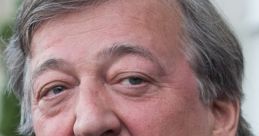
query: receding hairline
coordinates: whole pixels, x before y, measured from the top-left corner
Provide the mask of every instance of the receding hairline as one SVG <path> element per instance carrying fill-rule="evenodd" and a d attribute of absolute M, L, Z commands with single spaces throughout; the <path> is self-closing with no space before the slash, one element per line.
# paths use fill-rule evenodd
<path fill-rule="evenodd" d="M 52 23 L 57 21 L 58 23 L 60 20 L 64 21 L 64 17 L 65 18 L 69 16 L 76 16 L 81 13 L 84 12 L 91 14 L 91 11 L 105 3 L 108 2 L 119 1 L 117 0 L 92 0 L 97 2 L 92 3 L 86 3 L 90 5 L 84 5 L 80 7 L 77 9 L 65 12 L 63 12 L 54 16 L 51 18 L 41 21 L 39 21 L 37 27 L 36 26 L 34 30 L 32 30 L 32 35 L 30 43 L 28 46 L 29 46 L 29 52 L 27 57 L 32 57 L 33 47 L 32 48 L 33 42 L 33 40 L 36 34 L 37 33 L 41 31 L 46 29 L 49 25 L 52 25 Z M 178 5 L 176 9 L 172 7 L 176 7 L 177 3 L 176 0 L 153 0 L 151 1 L 156 1 L 163 4 L 159 5 L 167 7 L 167 9 L 171 10 L 173 12 L 165 12 L 168 17 L 170 17 L 170 20 L 166 22 L 169 22 L 168 24 L 171 26 L 172 26 L 174 22 L 176 26 L 177 25 L 176 29 L 177 33 L 178 33 L 181 35 L 183 31 L 181 25 L 182 21 L 179 11 L 180 13 L 180 9 Z M 174 28 L 170 28 L 169 31 L 175 31 Z M 179 41 L 181 40 L 180 37 L 179 38 L 177 34 L 177 41 Z M 174 21 L 171 23 L 169 21 Z M 181 43 L 179 42 L 179 47 Z M 145 0 L 148 1 L 149 3 L 149 0 Z M 160 25 L 159 23 L 158 26 Z"/>
<path fill-rule="evenodd" d="M 33 32 L 31 34 L 32 38 L 28 38 L 32 40 L 35 33 L 36 32 L 43 26 L 49 22 L 58 20 L 62 19 L 70 14 L 74 15 L 73 14 L 81 12 L 87 10 L 89 10 L 90 13 L 93 8 L 97 8 L 100 6 L 109 2 L 115 1 L 119 1 L 117 0 L 86 0 L 79 6 L 77 6 L 69 8 L 64 8 L 58 9 L 61 11 L 56 14 L 49 17 L 45 18 L 41 20 L 38 20 L 32 23 L 36 23 L 34 24 L 30 24 L 33 26 L 29 26 L 29 31 Z M 173 16 L 178 18 L 176 20 L 181 22 L 181 10 L 177 0 L 153 0 L 161 3 L 161 5 L 166 6 L 164 7 L 173 11 L 167 14 L 170 15 L 174 14 L 175 15 Z M 29 41 L 29 47 L 27 48 L 31 48 L 31 41 Z M 69 0 L 68 2 L 63 2 L 69 4 Z M 150 1 L 152 0 L 148 0 L 146 1 Z M 31 53 L 29 52 L 28 52 L 29 54 Z M 78 0 L 80 1 L 82 0 Z"/>

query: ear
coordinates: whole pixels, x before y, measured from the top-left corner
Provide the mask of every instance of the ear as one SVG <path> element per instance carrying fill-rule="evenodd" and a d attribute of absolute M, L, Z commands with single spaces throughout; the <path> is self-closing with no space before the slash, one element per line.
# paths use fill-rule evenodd
<path fill-rule="evenodd" d="M 215 136 L 236 136 L 240 111 L 240 105 L 238 101 L 214 101 L 211 106 L 211 110 L 213 118 L 213 128 L 212 135 Z"/>

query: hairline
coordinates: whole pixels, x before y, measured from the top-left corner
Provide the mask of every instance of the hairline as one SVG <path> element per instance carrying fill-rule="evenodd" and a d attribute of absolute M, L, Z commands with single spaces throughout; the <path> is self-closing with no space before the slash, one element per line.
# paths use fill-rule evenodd
<path fill-rule="evenodd" d="M 184 38 L 180 40 L 182 40 L 183 45 L 180 46 L 184 46 L 183 47 L 183 51 L 187 58 L 189 57 L 188 51 L 184 49 L 186 47 L 192 47 L 187 45 L 188 44 L 193 44 L 189 42 L 194 42 L 192 41 L 188 41 L 191 39 L 188 39 L 189 35 L 187 34 L 186 33 L 186 32 L 188 28 L 186 28 L 183 26 L 187 24 L 190 22 L 185 22 L 188 20 L 184 20 L 185 17 L 187 17 L 183 11 L 182 7 L 180 7 L 179 2 L 180 1 L 175 2 L 177 3 L 177 9 L 179 9 L 181 15 L 179 19 L 183 19 L 183 22 L 184 23 L 182 27 L 184 28 L 180 29 L 183 31 L 183 34 L 182 34 Z M 199 79 L 201 78 L 197 75 L 197 70 L 196 72 L 193 73 L 195 73 L 195 77 L 197 80 L 197 84 L 200 84 L 198 85 L 202 87 L 198 89 L 200 90 L 198 91 L 206 91 L 204 90 L 203 90 L 202 86 L 202 84 L 203 86 L 205 81 Z M 38 24 L 40 28 L 44 22 L 45 22 L 54 18 L 56 18 L 56 16 L 52 16 L 52 18 L 47 18 L 49 19 L 39 21 L 40 23 Z M 83 6 L 78 6 L 78 7 L 74 7 L 74 10 L 72 11 L 69 10 L 70 13 L 74 13 L 72 12 L 79 10 L 77 9 L 81 9 L 82 8 L 79 8 Z M 24 75 L 23 77 L 27 77 L 25 75 L 28 75 L 25 73 L 29 73 L 25 71 L 27 71 L 26 65 L 24 65 Z M 177 0 L 164 0 L 168 2 L 176 1 Z M 187 62 L 189 63 L 187 64 L 192 65 L 190 61 Z M 26 56 L 26 61 L 27 63 L 28 56 Z M 37 31 L 37 29 L 34 29 L 33 32 Z M 61 15 L 65 13 L 63 13 L 63 12 L 59 14 Z M 195 70 L 193 69 L 195 68 L 191 67 L 192 70 Z M 63 11 L 65 9 L 59 9 Z M 237 99 L 235 100 L 239 101 L 241 100 Z M 84 5 L 83 7 L 84 7 L 88 7 Z M 99 1 L 103 1 L 101 0 L 96 0 Z M 195 0 L 194 4 L 196 2 Z M 67 10 L 66 10 L 67 12 L 69 11 Z M 186 38 L 187 36 L 187 39 L 184 39 Z M 201 97 L 203 96 L 202 94 Z M 111 0 L 107 0 L 109 1 Z M 190 4 L 189 2 L 188 4 Z M 194 46 L 193 48 L 195 48 Z M 213 93 L 212 95 L 214 95 Z M 235 95 L 234 97 L 236 97 Z"/>

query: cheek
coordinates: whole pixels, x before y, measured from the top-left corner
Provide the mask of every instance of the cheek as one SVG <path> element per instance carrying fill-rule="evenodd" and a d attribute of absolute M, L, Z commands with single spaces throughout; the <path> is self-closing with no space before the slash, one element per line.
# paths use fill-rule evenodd
<path fill-rule="evenodd" d="M 172 136 L 177 135 L 181 136 L 194 135 L 201 136 L 205 134 L 206 126 L 208 124 L 206 116 L 207 116 L 207 110 L 203 106 L 198 99 L 193 99 L 194 96 L 190 95 L 183 96 L 182 93 L 180 98 L 177 93 L 175 94 L 169 93 L 165 93 L 165 95 L 160 97 L 153 98 L 147 102 L 148 101 L 138 102 L 120 101 L 119 107 L 121 118 L 126 125 L 130 132 L 135 136 L 149 136 L 153 135 L 158 136 Z M 168 90 L 170 92 L 175 90 Z M 163 91 L 167 92 L 167 90 L 163 90 Z"/>
<path fill-rule="evenodd" d="M 44 109 L 37 107 L 33 108 L 32 115 L 33 124 L 35 133 L 38 136 L 50 136 L 54 134 L 60 136 L 69 136 L 73 135 L 73 126 L 75 121 L 73 112 L 70 104 L 68 103 L 67 102 L 67 106 L 63 106 L 63 108 L 56 113 L 52 115 L 47 112 L 43 111 Z"/>

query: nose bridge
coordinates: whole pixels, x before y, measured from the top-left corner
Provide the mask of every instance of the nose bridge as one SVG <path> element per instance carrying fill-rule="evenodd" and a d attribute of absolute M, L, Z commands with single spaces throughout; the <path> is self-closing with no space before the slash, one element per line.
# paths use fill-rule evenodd
<path fill-rule="evenodd" d="M 96 113 L 100 112 L 107 106 L 109 106 L 103 104 L 105 100 L 104 99 L 104 90 L 101 86 L 101 85 L 97 83 L 95 78 L 92 76 L 88 76 L 84 81 L 82 80 L 79 87 L 79 91 L 76 101 L 76 113 L 85 112 L 83 113 L 90 112 L 96 112 Z M 80 114 L 79 114 L 80 116 L 82 115 Z"/>
<path fill-rule="evenodd" d="M 95 119 L 96 118 L 101 115 L 108 111 L 108 108 L 105 107 L 109 105 L 104 105 L 102 101 L 103 101 L 98 91 L 99 90 L 93 89 L 88 88 L 90 87 L 86 87 L 79 90 L 81 91 L 78 94 L 76 102 L 76 107 L 75 111 L 76 117 L 80 119 L 81 120 L 87 120 L 88 122 Z"/>
<path fill-rule="evenodd" d="M 100 92 L 98 91 L 101 91 L 96 89 L 98 88 L 91 87 L 91 89 L 89 85 L 85 85 L 85 86 L 80 88 L 79 92 L 77 97 L 75 110 L 76 120 L 76 125 L 79 125 L 79 127 L 91 125 L 93 125 L 93 123 L 98 121 L 103 115 L 106 111 L 107 112 L 104 105 L 103 105 L 101 101 L 102 101 L 99 94 Z"/>
<path fill-rule="evenodd" d="M 101 87 L 95 86 L 92 85 L 90 89 L 90 86 L 86 87 L 81 87 L 78 94 L 76 101 L 75 113 L 76 119 L 74 126 L 74 131 L 75 135 L 86 136 L 100 136 L 106 133 L 110 133 L 115 136 L 119 131 L 120 129 L 120 124 L 119 120 L 114 112 L 105 98 L 105 93 L 102 92 Z"/>

